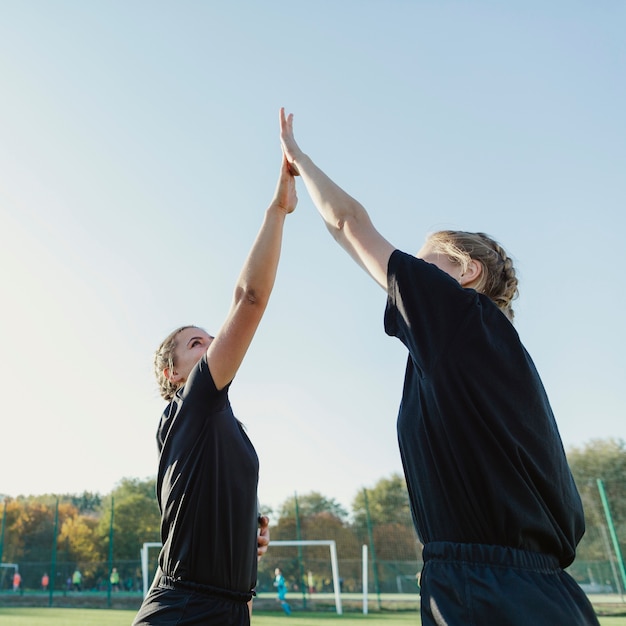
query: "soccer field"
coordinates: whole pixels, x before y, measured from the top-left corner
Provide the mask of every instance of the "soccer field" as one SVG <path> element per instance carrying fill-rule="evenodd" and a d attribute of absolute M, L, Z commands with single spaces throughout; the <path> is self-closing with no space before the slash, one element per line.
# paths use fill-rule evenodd
<path fill-rule="evenodd" d="M 34 608 L 0 608 L 0 626 L 130 626 L 135 614 L 133 611 L 89 609 Z M 412 612 L 384 613 L 372 613 L 365 615 L 358 613 L 339 616 L 333 613 L 301 613 L 287 617 L 281 612 L 264 612 L 253 615 L 252 626 L 275 626 L 278 622 L 282 626 L 314 626 L 322 622 L 327 626 L 399 626 L 420 626 L 419 614 Z M 618 617 L 600 617 L 600 626 L 626 626 L 626 616 Z"/>

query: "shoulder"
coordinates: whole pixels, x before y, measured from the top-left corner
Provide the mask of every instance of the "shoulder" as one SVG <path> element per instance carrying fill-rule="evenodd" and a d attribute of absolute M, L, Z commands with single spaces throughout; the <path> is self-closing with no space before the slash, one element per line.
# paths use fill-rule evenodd
<path fill-rule="evenodd" d="M 420 283 L 431 285 L 435 285 L 439 284 L 450 287 L 457 291 L 462 290 L 458 282 L 438 267 L 415 256 L 397 249 L 390 256 L 388 264 L 388 281 L 390 285 L 399 281 L 403 282 Z"/>
<path fill-rule="evenodd" d="M 476 292 L 464 288 L 453 278 L 436 266 L 412 255 L 395 249 L 389 260 L 388 271 L 388 308 L 392 310 L 397 309 L 405 314 L 413 310 L 420 310 L 422 315 L 428 315 L 428 311 L 437 316 L 458 308 L 463 301 L 467 302 L 475 297 Z"/>
<path fill-rule="evenodd" d="M 183 401 L 196 401 L 209 402 L 212 404 L 222 405 L 227 402 L 230 383 L 218 391 L 207 360 L 207 356 L 205 353 L 192 370 L 184 386 L 177 395 Z"/>

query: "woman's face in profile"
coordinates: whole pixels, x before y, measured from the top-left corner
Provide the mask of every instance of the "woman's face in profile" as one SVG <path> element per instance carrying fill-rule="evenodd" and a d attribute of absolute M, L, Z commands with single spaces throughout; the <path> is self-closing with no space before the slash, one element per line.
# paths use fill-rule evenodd
<path fill-rule="evenodd" d="M 178 335 L 176 348 L 174 352 L 174 367 L 172 372 L 169 372 L 168 378 L 175 383 L 183 383 L 187 378 L 194 367 L 206 352 L 214 338 L 205 331 L 196 327 L 192 327 L 182 330 Z"/>
<path fill-rule="evenodd" d="M 462 268 L 460 264 L 453 261 L 445 254 L 436 251 L 433 245 L 427 241 L 416 255 L 416 257 L 434 265 L 446 273 L 459 282 L 461 282 Z"/>

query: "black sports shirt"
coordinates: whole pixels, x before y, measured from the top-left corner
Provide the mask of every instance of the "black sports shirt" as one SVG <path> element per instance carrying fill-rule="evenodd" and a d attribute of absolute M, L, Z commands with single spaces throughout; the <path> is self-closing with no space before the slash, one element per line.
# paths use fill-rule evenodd
<path fill-rule="evenodd" d="M 253 446 L 241 425 L 233 414 L 228 397 L 228 386 L 219 392 L 216 388 L 204 355 L 193 370 L 185 384 L 165 410 L 158 429 L 157 440 L 160 456 L 157 485 L 157 495 L 161 513 L 161 534 L 163 545 L 159 558 L 159 566 L 165 574 L 174 578 L 243 593 L 249 592 L 255 587 L 257 568 L 257 532 L 258 526 L 257 493 L 259 462 Z"/>
<path fill-rule="evenodd" d="M 513 325 L 489 298 L 462 286 L 434 265 L 397 250 L 391 256 L 388 267 L 388 298 L 385 316 L 385 331 L 401 340 L 409 352 L 402 399 L 397 424 L 399 444 L 416 529 L 423 543 L 434 541 L 491 544 L 554 554 L 564 568 L 574 560 L 576 546 L 585 531 L 582 505 L 569 468 L 555 420 L 541 380 Z"/>

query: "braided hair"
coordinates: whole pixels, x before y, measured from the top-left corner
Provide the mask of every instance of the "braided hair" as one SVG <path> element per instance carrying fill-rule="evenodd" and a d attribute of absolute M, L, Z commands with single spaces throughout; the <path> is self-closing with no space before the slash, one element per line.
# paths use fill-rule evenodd
<path fill-rule="evenodd" d="M 429 235 L 428 240 L 438 252 L 446 255 L 452 261 L 461 265 L 463 272 L 467 270 L 469 263 L 472 259 L 478 261 L 481 265 L 483 270 L 477 282 L 473 287 L 477 291 L 491 298 L 512 322 L 514 314 L 512 307 L 512 301 L 518 297 L 518 281 L 512 259 L 507 254 L 500 244 L 489 236 L 480 232 L 474 233 L 462 231 L 442 230 Z"/>
<path fill-rule="evenodd" d="M 164 373 L 165 369 L 173 370 L 175 365 L 174 360 L 174 353 L 178 343 L 177 338 L 179 333 L 188 328 L 194 328 L 190 325 L 186 325 L 178 328 L 169 334 L 163 341 L 155 353 L 154 360 L 154 368 L 155 374 L 159 388 L 160 394 L 165 400 L 169 402 L 174 398 L 178 385 L 169 380 Z"/>

